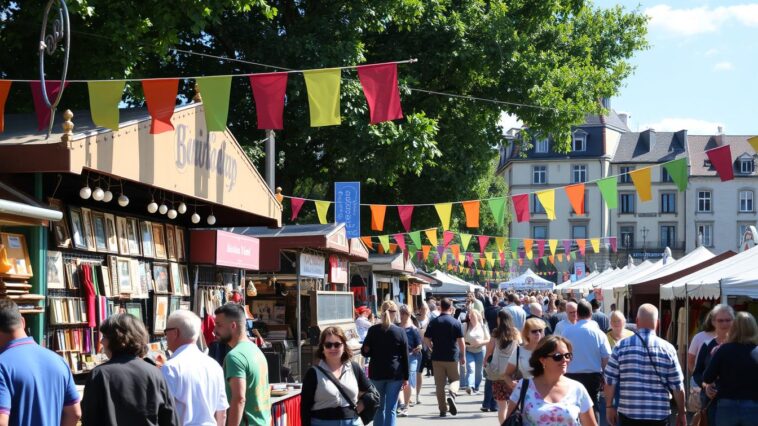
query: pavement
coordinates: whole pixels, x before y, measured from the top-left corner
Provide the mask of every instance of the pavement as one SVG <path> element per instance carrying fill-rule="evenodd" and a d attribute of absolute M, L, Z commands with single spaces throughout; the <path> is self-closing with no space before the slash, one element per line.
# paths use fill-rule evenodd
<path fill-rule="evenodd" d="M 440 418 L 437 402 L 433 377 L 424 377 L 420 396 L 421 404 L 409 408 L 408 413 L 408 417 L 398 417 L 398 426 L 428 425 L 430 420 L 435 422 L 434 424 L 441 424 L 453 426 L 458 425 L 485 425 L 494 426 L 498 425 L 497 412 L 489 412 L 485 413 L 478 410 L 481 406 L 483 398 L 483 382 L 480 388 L 480 394 L 475 396 L 460 392 L 456 400 L 456 405 L 459 413 L 453 417 L 449 412 L 445 418 Z"/>

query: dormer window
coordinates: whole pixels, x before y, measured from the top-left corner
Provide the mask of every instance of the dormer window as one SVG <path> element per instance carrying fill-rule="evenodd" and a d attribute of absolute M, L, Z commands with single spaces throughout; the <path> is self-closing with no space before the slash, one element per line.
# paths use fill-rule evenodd
<path fill-rule="evenodd" d="M 578 130 L 574 132 L 573 137 L 572 150 L 576 152 L 585 152 L 587 148 L 587 133 L 582 130 Z"/>
<path fill-rule="evenodd" d="M 739 173 L 744 174 L 752 174 L 754 170 L 754 162 L 752 158 L 740 158 L 738 161 L 738 167 Z"/>
<path fill-rule="evenodd" d="M 549 142 L 548 138 L 541 138 L 536 141 L 535 146 L 535 153 L 548 153 L 549 147 Z"/>

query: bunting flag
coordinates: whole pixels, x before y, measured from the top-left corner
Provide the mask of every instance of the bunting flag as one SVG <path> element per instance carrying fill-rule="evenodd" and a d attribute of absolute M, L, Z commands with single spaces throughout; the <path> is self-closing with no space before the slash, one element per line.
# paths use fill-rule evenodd
<path fill-rule="evenodd" d="M 519 266 L 523 266 L 524 262 L 523 258 L 519 258 L 518 261 Z"/>
<path fill-rule="evenodd" d="M 430 229 L 424 231 L 428 239 L 432 245 L 432 246 L 436 247 L 438 244 L 437 230 L 435 229 Z"/>
<path fill-rule="evenodd" d="M 489 236 L 484 235 L 480 235 L 478 236 L 477 237 L 478 241 L 480 250 L 480 253 L 484 253 L 489 241 Z"/>
<path fill-rule="evenodd" d="M 340 108 L 340 85 L 341 69 L 323 69 L 319 70 L 303 71 L 308 95 L 311 127 L 316 127 L 336 125 L 341 125 Z"/>
<path fill-rule="evenodd" d="M 406 244 L 404 235 L 405 234 L 397 233 L 393 235 L 393 239 L 395 240 L 401 251 L 405 252 L 406 250 Z"/>
<path fill-rule="evenodd" d="M 584 208 L 585 200 L 585 187 L 584 183 L 580 183 L 563 187 L 568 197 L 570 203 L 576 215 L 581 216 L 585 214 Z"/>
<path fill-rule="evenodd" d="M 303 205 L 305 201 L 305 199 L 293 197 L 290 201 L 291 201 L 291 208 L 292 212 L 291 217 L 291 221 L 295 221 L 296 220 Z"/>
<path fill-rule="evenodd" d="M 558 253 L 556 256 L 559 262 L 563 262 L 563 253 Z"/>
<path fill-rule="evenodd" d="M 460 254 L 460 245 L 456 244 L 454 244 L 450 246 L 454 259 L 455 259 L 459 260 Z"/>
<path fill-rule="evenodd" d="M 535 193 L 540 203 L 543 207 L 546 213 L 548 220 L 556 220 L 555 209 L 555 189 L 548 189 L 550 190 L 539 191 Z"/>
<path fill-rule="evenodd" d="M 442 226 L 443 230 L 447 231 L 449 229 L 452 207 L 452 203 L 440 203 L 434 205 L 440 219 Z"/>
<path fill-rule="evenodd" d="M 408 251 L 410 255 L 409 257 L 414 257 L 419 250 L 417 247 L 412 244 L 408 246 Z"/>
<path fill-rule="evenodd" d="M 651 170 L 650 166 L 645 168 L 637 169 L 630 172 L 629 173 L 637 192 L 639 198 L 642 202 L 646 202 L 652 200 L 651 174 Z"/>
<path fill-rule="evenodd" d="M 469 266 L 473 266 L 474 262 L 474 258 L 473 254 L 469 252 L 470 253 L 466 253 L 466 259 L 469 265 Z"/>
<path fill-rule="evenodd" d="M 202 98 L 205 120 L 208 131 L 217 131 L 221 132 L 226 131 L 232 78 L 229 76 L 221 77 L 200 77 L 196 79 Z"/>
<path fill-rule="evenodd" d="M 481 268 L 485 268 L 486 266 L 486 260 L 485 258 L 481 258 L 480 257 L 479 262 L 481 266 Z"/>
<path fill-rule="evenodd" d="M 504 221 L 505 199 L 504 197 L 500 197 L 496 198 L 488 199 L 488 205 L 496 222 L 497 226 L 502 226 Z"/>
<path fill-rule="evenodd" d="M 548 239 L 548 244 L 550 251 L 552 255 L 555 255 L 557 247 L 558 241 L 555 239 L 550 239 L 549 241 Z"/>
<path fill-rule="evenodd" d="M 176 99 L 178 92 L 179 79 L 157 79 L 155 80 L 143 80 L 142 85 L 147 106 L 148 111 L 152 118 L 151 125 L 150 134 L 158 134 L 174 130 L 171 120 L 176 106 Z"/>
<path fill-rule="evenodd" d="M 409 233 L 409 237 L 410 237 L 413 244 L 416 248 L 420 248 L 422 247 L 421 240 L 420 231 L 416 231 Z"/>
<path fill-rule="evenodd" d="M 496 237 L 495 239 L 496 241 L 496 245 L 499 252 L 503 252 L 504 250 L 505 241 L 505 237 Z"/>
<path fill-rule="evenodd" d="M 32 81 L 30 83 L 35 111 L 37 117 L 38 129 L 40 131 L 47 129 L 50 123 L 50 119 L 51 111 L 45 103 L 42 95 L 41 82 L 39 81 Z M 50 102 L 54 101 L 61 89 L 60 81 L 56 80 L 46 80 L 45 83 L 46 91 Z M 68 82 L 64 85 L 64 89 L 68 86 Z M 173 111 L 173 102 L 172 104 L 172 113 Z"/>
<path fill-rule="evenodd" d="M 605 178 L 595 181 L 597 185 L 608 209 L 616 209 L 618 205 L 617 184 L 617 176 L 613 176 Z"/>
<path fill-rule="evenodd" d="M 444 247 L 448 247 L 451 241 L 454 239 L 455 233 L 451 231 L 444 231 L 443 234 L 443 245 Z"/>
<path fill-rule="evenodd" d="M 383 231 L 384 222 L 386 210 L 386 205 L 370 205 L 371 215 L 371 230 L 376 231 Z"/>
<path fill-rule="evenodd" d="M 513 239 L 511 240 L 510 241 L 510 251 L 511 253 L 515 253 L 518 251 L 519 241 L 520 240 Z"/>
<path fill-rule="evenodd" d="M 758 153 L 758 136 L 754 136 L 749 138 L 748 137 L 748 142 L 753 148 L 756 153 Z"/>
<path fill-rule="evenodd" d="M 403 114 L 400 101 L 397 74 L 397 64 L 393 63 L 389 64 L 382 64 L 358 66 L 357 71 L 362 88 L 367 101 L 370 113 L 370 124 L 377 124 L 386 121 L 390 121 L 403 118 Z"/>
<path fill-rule="evenodd" d="M 412 214 L 415 206 L 409 205 L 398 205 L 397 207 L 400 220 L 406 232 L 410 232 L 412 218 Z"/>
<path fill-rule="evenodd" d="M 563 249 L 565 253 L 569 253 L 571 249 L 571 240 L 563 240 L 562 245 L 563 245 Z"/>
<path fill-rule="evenodd" d="M 543 239 L 537 239 L 538 257 L 542 258 L 544 256 L 545 244 L 545 240 Z"/>
<path fill-rule="evenodd" d="M 462 203 L 466 218 L 466 227 L 471 228 L 479 228 L 480 218 L 480 203 L 477 199 L 476 201 L 466 201 Z"/>
<path fill-rule="evenodd" d="M 390 244 L 388 235 L 380 235 L 378 237 L 381 247 L 385 252 L 389 252 Z"/>
<path fill-rule="evenodd" d="M 518 195 L 513 195 L 511 198 L 516 215 L 517 222 L 522 222 L 530 220 L 529 206 L 529 194 L 520 194 Z"/>
<path fill-rule="evenodd" d="M 461 233 L 460 235 L 463 251 L 467 251 L 471 240 L 472 236 L 471 234 Z"/>
<path fill-rule="evenodd" d="M 585 255 L 586 245 L 586 240 L 584 239 L 576 239 L 576 242 L 580 252 L 582 255 L 583 256 Z"/>
<path fill-rule="evenodd" d="M 688 171 L 687 158 L 683 156 L 682 158 L 668 162 L 663 164 L 663 166 L 668 173 L 674 183 L 676 184 L 679 191 L 686 191 L 688 184 Z"/>
<path fill-rule="evenodd" d="M 373 250 L 373 245 L 372 238 L 369 236 L 362 236 L 364 237 L 359 237 L 368 248 L 369 250 Z"/>
<path fill-rule="evenodd" d="M 486 254 L 486 258 L 490 268 L 494 267 L 494 256 L 492 252 L 487 252 Z"/>
<path fill-rule="evenodd" d="M 315 201 L 316 211 L 317 209 L 317 214 L 320 224 L 327 224 L 327 215 L 331 202 L 327 201 Z"/>
<path fill-rule="evenodd" d="M 255 103 L 258 129 L 269 129 L 274 130 L 283 129 L 283 113 L 287 82 L 288 78 L 288 73 L 268 73 L 248 76 L 251 85 Z"/>
<path fill-rule="evenodd" d="M 527 239 L 523 239 L 524 249 L 527 254 L 527 255 L 531 260 L 531 256 L 528 255 L 532 252 L 533 246 L 533 239 L 531 239 L 525 238 Z"/>
<path fill-rule="evenodd" d="M 4 132 L 4 113 L 5 105 L 9 92 L 12 82 L 7 80 L 0 80 L 0 133 Z"/>
<path fill-rule="evenodd" d="M 506 266 L 505 254 L 504 252 L 500 252 L 499 255 L 500 262 L 500 266 L 501 268 L 505 268 Z"/>
<path fill-rule="evenodd" d="M 99 81 L 95 82 L 87 82 L 90 105 L 90 112 L 93 123 L 97 126 L 117 131 L 119 128 L 119 106 L 125 86 L 125 81 Z"/>
<path fill-rule="evenodd" d="M 555 256 L 553 255 L 549 255 L 548 258 L 551 264 L 555 265 Z"/>
<path fill-rule="evenodd" d="M 422 248 L 423 256 L 423 260 L 426 261 L 427 261 L 432 246 L 428 245 L 422 245 L 421 248 Z"/>
<path fill-rule="evenodd" d="M 610 237 L 609 240 L 611 251 L 615 253 L 617 252 L 617 241 L 616 237 Z"/>
<path fill-rule="evenodd" d="M 446 253 L 445 251 L 445 247 L 442 245 L 438 245 L 437 247 L 437 251 L 440 256 L 442 256 Z"/>
<path fill-rule="evenodd" d="M 708 158 L 722 181 L 728 181 L 734 179 L 734 169 L 732 163 L 731 151 L 729 145 L 726 145 L 706 151 Z"/>
<path fill-rule="evenodd" d="M 594 253 L 600 253 L 600 241 L 598 238 L 594 238 L 589 240 Z"/>

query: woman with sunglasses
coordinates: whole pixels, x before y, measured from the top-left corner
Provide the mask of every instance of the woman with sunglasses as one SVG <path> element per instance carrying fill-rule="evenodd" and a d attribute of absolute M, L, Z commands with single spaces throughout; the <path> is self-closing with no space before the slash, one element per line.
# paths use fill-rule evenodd
<path fill-rule="evenodd" d="M 379 426 L 396 426 L 398 417 L 396 412 L 399 394 L 402 389 L 408 386 L 409 374 L 408 344 L 405 331 L 396 324 L 398 316 L 398 308 L 394 301 L 389 300 L 384 302 L 381 307 L 381 323 L 373 326 L 369 329 L 362 347 L 362 356 L 370 358 L 369 367 L 369 376 L 379 393 L 380 398 L 378 408 L 374 417 L 374 425 Z"/>
<path fill-rule="evenodd" d="M 511 402 L 508 406 L 508 417 L 514 411 L 521 393 L 521 386 L 528 386 L 525 396 L 522 415 L 525 425 L 536 426 L 571 426 L 575 425 L 590 426 L 596 426 L 597 424 L 592 408 L 593 404 L 588 393 L 582 384 L 577 381 L 565 377 L 567 367 L 573 356 L 571 343 L 561 336 L 552 335 L 542 339 L 532 354 L 529 361 L 533 376 L 532 380 L 525 379 L 520 381 L 511 394 Z"/>
<path fill-rule="evenodd" d="M 408 344 L 409 372 L 409 382 L 410 386 L 406 386 L 403 390 L 403 397 L 398 412 L 398 417 L 407 417 L 407 410 L 409 406 L 413 406 L 412 391 L 416 388 L 417 372 L 420 366 L 422 342 L 421 336 L 418 328 L 414 325 L 413 318 L 407 305 L 400 305 L 399 311 L 400 315 L 400 325 L 405 331 Z"/>
<path fill-rule="evenodd" d="M 522 378 L 530 379 L 533 378 L 529 361 L 532 353 L 536 348 L 541 339 L 545 336 L 545 322 L 538 318 L 530 318 L 525 322 L 525 326 L 521 333 L 522 339 L 522 344 L 511 354 L 506 371 L 506 378 L 513 378 L 513 380 L 505 380 L 510 391 L 517 385 L 517 381 Z"/>
<path fill-rule="evenodd" d="M 726 343 L 729 336 L 729 332 L 735 317 L 735 312 L 731 306 L 723 304 L 718 304 L 710 311 L 710 317 L 715 330 L 715 337 L 709 342 L 702 345 L 697 355 L 695 368 L 693 372 L 693 380 L 703 389 L 700 393 L 701 407 L 705 408 L 707 405 L 708 424 L 712 425 L 716 424 L 717 408 L 717 403 L 707 404 L 716 397 L 717 388 L 715 383 L 705 383 L 703 375 L 710 363 L 713 356 L 722 344 Z"/>

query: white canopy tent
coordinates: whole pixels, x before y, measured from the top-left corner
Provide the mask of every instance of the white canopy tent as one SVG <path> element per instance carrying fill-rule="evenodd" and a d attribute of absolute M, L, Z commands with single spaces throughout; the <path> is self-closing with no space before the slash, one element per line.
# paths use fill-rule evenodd
<path fill-rule="evenodd" d="M 541 277 L 534 273 L 531 269 L 527 269 L 523 274 L 508 281 L 499 283 L 499 289 L 531 290 L 553 290 L 555 286 L 554 283 Z"/>
<path fill-rule="evenodd" d="M 754 299 L 758 299 L 758 273 L 755 271 L 751 271 L 723 278 L 721 282 L 721 297 L 722 303 L 727 303 L 728 297 L 731 296 L 745 296 Z"/>
<path fill-rule="evenodd" d="M 434 270 L 430 275 L 442 282 L 442 286 L 431 286 L 430 292 L 434 294 L 443 294 L 447 295 L 460 294 L 464 294 L 475 291 L 476 289 L 482 287 L 471 284 L 438 270 Z"/>
<path fill-rule="evenodd" d="M 570 291 L 569 287 L 574 283 L 578 283 L 582 281 L 590 279 L 598 275 L 600 273 L 596 271 L 593 271 L 585 277 L 580 280 L 574 281 L 568 280 L 556 286 L 554 290 L 559 291 L 565 290 Z"/>
<path fill-rule="evenodd" d="M 675 260 L 648 274 L 628 282 L 626 286 L 631 286 L 667 276 L 696 265 L 713 258 L 716 255 L 702 245 L 680 259 Z"/>

